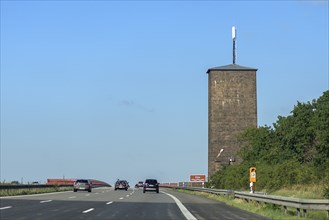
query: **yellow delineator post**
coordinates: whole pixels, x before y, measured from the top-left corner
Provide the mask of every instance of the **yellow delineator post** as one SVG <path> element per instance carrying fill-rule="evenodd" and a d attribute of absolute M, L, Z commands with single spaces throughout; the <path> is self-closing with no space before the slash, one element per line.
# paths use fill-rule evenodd
<path fill-rule="evenodd" d="M 255 187 L 254 183 L 256 182 L 256 167 L 251 167 L 250 170 L 250 193 L 254 193 L 255 191 Z"/>

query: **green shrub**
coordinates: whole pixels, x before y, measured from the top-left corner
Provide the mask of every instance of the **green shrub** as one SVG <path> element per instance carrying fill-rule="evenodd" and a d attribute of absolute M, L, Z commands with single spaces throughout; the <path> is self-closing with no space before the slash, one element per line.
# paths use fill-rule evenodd
<path fill-rule="evenodd" d="M 323 194 L 324 198 L 329 199 L 329 184 L 326 186 L 325 187 L 323 191 Z"/>

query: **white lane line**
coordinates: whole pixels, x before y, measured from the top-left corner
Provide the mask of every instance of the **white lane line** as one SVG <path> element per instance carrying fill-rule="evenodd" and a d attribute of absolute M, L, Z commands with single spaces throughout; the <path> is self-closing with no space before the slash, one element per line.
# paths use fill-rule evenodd
<path fill-rule="evenodd" d="M 129 197 L 131 195 L 126 195 L 126 197 Z"/>
<path fill-rule="evenodd" d="M 40 203 L 47 203 L 53 201 L 51 200 L 43 200 L 45 201 L 40 201 Z"/>
<path fill-rule="evenodd" d="M 122 200 L 124 198 L 122 197 L 118 199 Z"/>
<path fill-rule="evenodd" d="M 198 219 L 194 217 L 178 199 L 174 196 L 168 193 L 164 192 L 161 192 L 171 197 L 176 203 L 181 211 L 185 217 L 186 219 L 191 220 L 196 220 Z"/>
<path fill-rule="evenodd" d="M 90 196 L 90 194 L 86 194 L 85 196 Z"/>
<path fill-rule="evenodd" d="M 38 196 L 49 195 L 58 194 L 69 193 L 72 191 L 70 190 L 71 191 L 58 192 L 50 193 L 34 194 L 25 195 L 13 196 L 7 196 L 1 197 L 1 199 L 12 198 L 28 197 Z"/>
<path fill-rule="evenodd" d="M 112 204 L 114 202 L 112 201 L 108 202 L 107 201 L 106 205 Z"/>
<path fill-rule="evenodd" d="M 69 198 L 69 199 L 76 198 L 76 196 L 72 196 L 70 197 Z"/>
<path fill-rule="evenodd" d="M 0 210 L 3 210 L 8 209 L 13 207 L 11 206 L 7 206 L 5 207 L 1 207 Z"/>
<path fill-rule="evenodd" d="M 90 212 L 94 210 L 94 208 L 90 208 L 90 209 L 84 211 L 81 213 L 85 213 L 83 214 Z"/>

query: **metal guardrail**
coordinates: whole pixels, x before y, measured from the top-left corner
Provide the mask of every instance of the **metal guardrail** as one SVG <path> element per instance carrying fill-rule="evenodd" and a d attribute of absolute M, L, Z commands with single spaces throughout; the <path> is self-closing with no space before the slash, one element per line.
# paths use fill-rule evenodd
<path fill-rule="evenodd" d="M 7 189 L 28 189 L 41 188 L 45 188 L 62 187 L 73 187 L 73 184 L 16 184 L 0 184 L 0 190 Z M 91 186 L 94 188 L 96 188 L 104 186 L 109 186 L 111 185 L 101 184 L 95 184 Z"/>
<path fill-rule="evenodd" d="M 316 210 L 327 211 L 327 217 L 329 218 L 329 199 L 303 199 L 286 197 L 278 196 L 265 195 L 264 193 L 250 193 L 230 190 L 216 189 L 202 188 L 194 187 L 160 186 L 166 188 L 183 189 L 193 191 L 205 192 L 213 194 L 228 196 L 228 195 L 237 198 L 243 199 L 248 201 L 252 200 L 253 201 L 261 202 L 283 206 L 286 214 L 288 207 L 296 208 L 296 212 L 298 217 L 307 217 L 307 210 Z"/>

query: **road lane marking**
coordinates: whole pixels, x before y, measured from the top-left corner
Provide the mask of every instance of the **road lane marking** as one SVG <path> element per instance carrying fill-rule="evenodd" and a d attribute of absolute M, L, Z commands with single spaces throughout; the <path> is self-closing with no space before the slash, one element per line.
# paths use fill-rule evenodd
<path fill-rule="evenodd" d="M 126 195 L 126 197 L 129 197 L 131 195 Z"/>
<path fill-rule="evenodd" d="M 85 196 L 90 196 L 90 194 L 86 194 Z"/>
<path fill-rule="evenodd" d="M 40 203 L 47 203 L 53 201 L 51 200 L 43 200 L 45 201 L 40 201 Z"/>
<path fill-rule="evenodd" d="M 125 197 L 120 197 L 122 198 L 118 198 L 121 200 Z"/>
<path fill-rule="evenodd" d="M 1 207 L 0 210 L 3 210 L 8 209 L 13 207 L 11 206 L 7 206 L 5 207 Z"/>
<path fill-rule="evenodd" d="M 76 198 L 76 196 L 72 196 L 70 197 L 69 198 L 69 199 Z"/>
<path fill-rule="evenodd" d="M 50 195 L 57 194 L 68 193 L 72 191 L 65 191 L 63 192 L 56 192 L 50 193 L 34 194 L 25 195 L 11 196 L 7 196 L 1 197 L 1 199 L 12 198 L 28 197 L 39 196 L 46 195 Z"/>
<path fill-rule="evenodd" d="M 112 201 L 108 202 L 107 201 L 106 205 L 112 204 L 114 202 Z"/>
<path fill-rule="evenodd" d="M 174 196 L 168 193 L 164 192 L 161 192 L 171 197 L 176 203 L 181 211 L 185 217 L 186 219 L 191 220 L 196 220 L 198 219 L 194 217 L 178 199 Z"/>
<path fill-rule="evenodd" d="M 85 213 L 83 214 L 90 212 L 94 210 L 94 208 L 90 208 L 90 209 L 84 211 L 81 213 Z"/>

